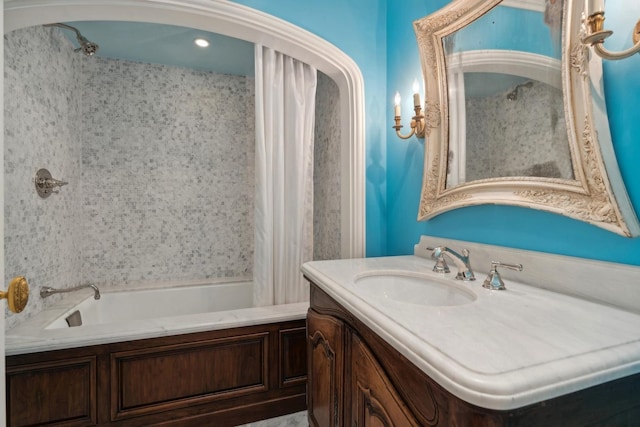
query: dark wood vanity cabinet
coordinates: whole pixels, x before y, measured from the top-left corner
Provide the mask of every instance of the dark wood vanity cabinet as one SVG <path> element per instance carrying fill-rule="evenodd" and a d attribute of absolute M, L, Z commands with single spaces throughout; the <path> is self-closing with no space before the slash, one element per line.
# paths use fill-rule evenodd
<path fill-rule="evenodd" d="M 308 389 L 307 393 L 309 424 L 316 427 L 365 426 L 410 426 L 433 425 L 436 408 L 428 387 L 421 389 L 427 392 L 417 403 L 417 409 L 422 414 L 417 418 L 407 404 L 407 398 L 398 389 L 380 364 L 376 352 L 385 352 L 383 348 L 372 349 L 353 326 L 356 321 L 349 313 L 342 309 L 318 288 L 312 285 L 312 304 L 307 317 L 308 347 Z M 414 374 L 420 372 L 408 362 L 405 366 Z M 401 369 L 395 375 L 402 375 Z"/>
<path fill-rule="evenodd" d="M 370 351 L 358 336 L 350 331 L 345 331 L 345 324 L 332 316 L 322 315 L 310 309 L 308 316 L 309 350 L 308 413 L 310 424 L 317 427 L 351 425 L 348 421 L 343 422 L 345 413 L 350 415 L 357 426 L 384 425 L 418 425 L 382 372 Z M 350 353 L 348 366 L 345 366 L 345 353 Z M 345 398 L 348 395 L 351 407 L 345 411 L 345 406 L 349 405 Z M 349 377 L 350 390 L 345 381 L 345 375 Z M 345 351 L 345 342 L 349 342 L 349 351 Z"/>
<path fill-rule="evenodd" d="M 308 344 L 307 354 L 309 359 L 308 368 L 308 392 L 307 403 L 309 420 L 312 425 L 332 427 L 342 425 L 341 421 L 343 416 L 344 353 L 344 323 L 334 317 L 318 314 L 310 310 L 307 318 Z"/>
<path fill-rule="evenodd" d="M 352 378 L 350 382 L 351 412 L 352 425 L 363 426 L 390 426 L 394 425 L 409 426 L 419 426 L 420 424 L 413 416 L 391 382 L 377 362 L 375 357 L 364 342 L 355 334 L 351 334 L 351 368 Z"/>
<path fill-rule="evenodd" d="M 311 287 L 311 304 L 307 318 L 308 348 L 308 412 L 310 425 L 316 427 L 415 426 L 455 426 L 459 427 L 490 426 L 527 426 L 563 427 L 604 426 L 640 426 L 640 375 L 635 375 L 532 405 L 507 411 L 500 411 L 483 408 L 465 402 L 444 389 L 312 282 Z"/>

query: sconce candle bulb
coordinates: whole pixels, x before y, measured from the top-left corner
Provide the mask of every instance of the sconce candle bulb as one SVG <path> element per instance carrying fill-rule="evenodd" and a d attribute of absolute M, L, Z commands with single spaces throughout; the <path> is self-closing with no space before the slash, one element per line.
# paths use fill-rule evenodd
<path fill-rule="evenodd" d="M 400 117 L 401 113 L 401 109 L 400 105 L 401 101 L 401 97 L 399 93 L 400 92 L 396 92 L 394 99 L 394 107 L 395 117 Z"/>
<path fill-rule="evenodd" d="M 414 110 L 415 114 L 410 122 L 411 132 L 406 135 L 400 134 L 400 129 L 403 127 L 401 123 L 401 106 L 400 108 L 401 98 L 399 92 L 396 92 L 394 99 L 394 118 L 395 124 L 393 127 L 396 131 L 397 136 L 403 139 L 407 139 L 414 135 L 420 138 L 425 138 L 426 128 L 425 118 L 422 112 L 419 91 L 419 85 L 417 80 L 415 80 L 413 86 L 413 92 Z"/>
<path fill-rule="evenodd" d="M 586 0 L 586 7 L 587 17 L 583 20 L 587 29 L 587 33 L 582 40 L 583 43 L 591 46 L 596 54 L 605 59 L 612 60 L 624 59 L 640 52 L 640 20 L 638 20 L 634 29 L 632 38 L 634 44 L 631 48 L 618 52 L 612 52 L 603 47 L 604 40 L 613 34 L 612 31 L 604 29 L 604 0 Z"/>
<path fill-rule="evenodd" d="M 594 14 L 595 13 L 604 12 L 604 0 L 587 0 L 588 4 L 587 10 L 589 16 Z"/>

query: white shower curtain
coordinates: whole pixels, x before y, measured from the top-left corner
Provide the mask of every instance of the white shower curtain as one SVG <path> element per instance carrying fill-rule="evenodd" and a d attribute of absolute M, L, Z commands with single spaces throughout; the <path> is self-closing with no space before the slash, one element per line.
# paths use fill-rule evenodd
<path fill-rule="evenodd" d="M 313 148 L 317 73 L 315 68 L 261 45 L 256 45 L 255 58 L 256 148 L 255 152 L 256 168 L 255 230 L 254 249 L 254 305 L 261 306 L 308 301 L 308 286 L 301 275 L 300 266 L 313 257 Z"/>

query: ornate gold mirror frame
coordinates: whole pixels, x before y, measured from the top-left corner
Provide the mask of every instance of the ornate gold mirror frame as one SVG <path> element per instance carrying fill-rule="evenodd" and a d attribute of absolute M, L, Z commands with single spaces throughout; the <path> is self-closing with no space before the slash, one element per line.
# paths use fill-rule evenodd
<path fill-rule="evenodd" d="M 561 73 L 566 126 L 573 167 L 574 179 L 527 177 L 506 177 L 482 179 L 447 187 L 448 158 L 450 135 L 459 129 L 450 129 L 446 56 L 443 38 L 467 26 L 501 3 L 501 0 L 457 0 L 433 14 L 416 21 L 414 25 L 419 47 L 426 88 L 426 110 L 428 136 L 425 143 L 425 162 L 418 220 L 425 220 L 452 209 L 481 204 L 505 204 L 549 211 L 593 224 L 613 232 L 629 237 L 640 235 L 640 225 L 626 192 L 613 150 L 604 100 L 601 59 L 596 55 L 591 55 L 581 41 L 583 32 L 582 19 L 584 1 L 564 0 L 562 35 Z"/>

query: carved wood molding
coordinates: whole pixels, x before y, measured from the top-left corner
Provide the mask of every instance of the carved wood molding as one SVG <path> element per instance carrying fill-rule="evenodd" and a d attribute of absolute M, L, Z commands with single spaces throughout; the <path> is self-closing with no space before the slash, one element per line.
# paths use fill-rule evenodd
<path fill-rule="evenodd" d="M 386 427 L 393 427 L 393 424 L 387 412 L 385 411 L 383 406 L 372 396 L 370 388 L 363 386 L 359 381 L 357 385 L 359 392 L 359 397 L 363 404 L 359 406 L 366 408 L 370 416 L 376 418 Z"/>
<path fill-rule="evenodd" d="M 328 340 L 320 331 L 316 331 L 313 335 L 310 340 L 311 345 L 314 350 L 320 345 L 321 345 L 326 357 L 333 362 L 335 359 L 335 352 L 331 347 Z"/>
<path fill-rule="evenodd" d="M 587 195 L 579 194 L 566 191 L 545 191 L 537 190 L 517 191 L 515 194 L 533 203 L 544 205 L 557 205 L 563 207 L 568 215 L 590 222 L 599 223 L 616 224 L 619 220 L 606 187 L 600 163 L 594 143 L 594 137 L 589 118 L 585 116 L 580 147 L 584 161 L 588 193 Z"/>
<path fill-rule="evenodd" d="M 443 191 L 446 184 L 446 180 L 439 180 L 438 167 L 440 159 L 439 155 L 435 154 L 428 172 L 428 176 L 423 185 L 427 190 L 422 192 L 421 201 L 419 208 L 419 218 L 431 216 L 435 212 L 445 209 L 449 206 L 464 202 L 472 197 L 469 193 L 462 192 L 439 196 Z"/>
<path fill-rule="evenodd" d="M 435 129 L 439 127 L 441 123 L 441 111 L 440 104 L 436 102 L 425 102 L 425 117 L 426 127 L 425 131 L 427 136 L 429 136 L 432 129 Z"/>
<path fill-rule="evenodd" d="M 587 70 L 587 60 L 586 47 L 579 41 L 574 42 L 570 52 L 570 62 L 571 66 L 577 73 L 583 77 L 588 77 Z"/>
<path fill-rule="evenodd" d="M 440 14 L 429 15 L 423 18 L 419 19 L 414 22 L 414 27 L 423 58 L 423 62 L 431 67 L 435 73 L 437 69 L 436 52 L 436 45 L 432 35 L 437 32 L 457 21 L 469 11 L 469 8 L 462 8 Z"/>

